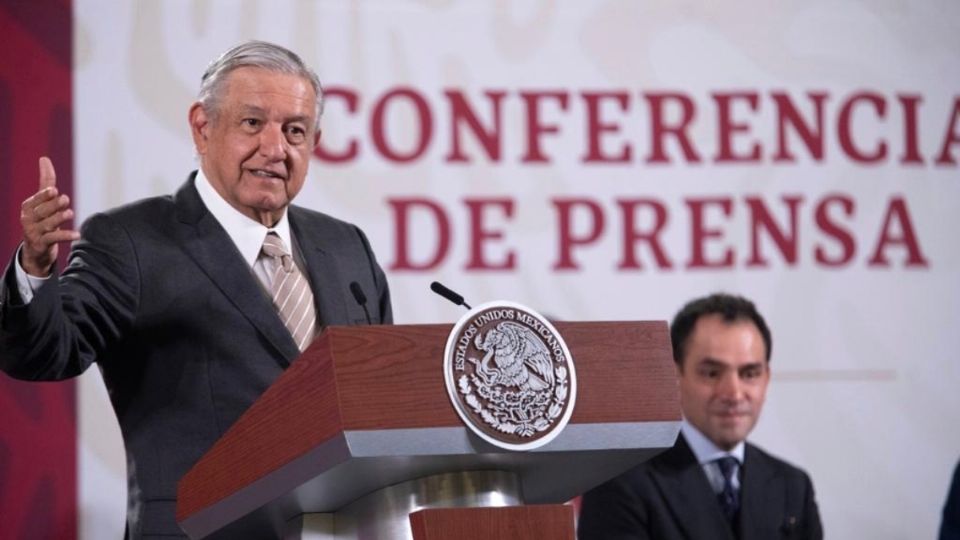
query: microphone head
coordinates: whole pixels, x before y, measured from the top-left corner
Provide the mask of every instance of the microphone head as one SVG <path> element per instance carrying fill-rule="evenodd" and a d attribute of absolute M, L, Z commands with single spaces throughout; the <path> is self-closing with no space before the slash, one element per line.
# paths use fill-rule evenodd
<path fill-rule="evenodd" d="M 436 281 L 431 283 L 430 287 L 432 291 L 445 298 L 457 305 L 463 305 L 464 301 L 464 298 Z"/>
<path fill-rule="evenodd" d="M 354 298 L 359 305 L 363 306 L 367 303 L 367 299 L 362 289 L 362 288 L 357 281 L 353 281 L 349 284 L 349 288 Z"/>

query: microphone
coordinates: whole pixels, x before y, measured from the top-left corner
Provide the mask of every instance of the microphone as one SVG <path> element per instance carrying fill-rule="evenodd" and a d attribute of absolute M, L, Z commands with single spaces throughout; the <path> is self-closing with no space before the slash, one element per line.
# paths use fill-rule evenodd
<path fill-rule="evenodd" d="M 473 309 L 464 300 L 463 296 L 459 295 L 438 282 L 434 281 L 430 286 L 431 290 L 441 296 L 447 299 L 456 305 L 461 305 L 469 309 Z"/>
<path fill-rule="evenodd" d="M 373 325 L 366 305 L 367 299 L 360 285 L 357 281 L 353 281 L 349 284 L 349 288 L 355 300 L 363 309 L 368 325 Z"/>

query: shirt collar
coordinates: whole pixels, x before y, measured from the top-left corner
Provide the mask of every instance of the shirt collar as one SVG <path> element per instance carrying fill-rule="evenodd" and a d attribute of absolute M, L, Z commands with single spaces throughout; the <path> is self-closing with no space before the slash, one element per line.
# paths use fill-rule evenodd
<path fill-rule="evenodd" d="M 259 256 L 267 232 L 274 232 L 282 239 L 288 250 L 292 249 L 291 235 L 288 217 L 288 212 L 284 211 L 281 218 L 273 228 L 269 228 L 241 213 L 227 202 L 214 188 L 201 169 L 197 173 L 195 183 L 196 188 L 201 199 L 209 211 L 225 230 L 238 249 L 245 261 L 251 266 L 255 263 Z"/>
<path fill-rule="evenodd" d="M 700 464 L 704 465 L 726 456 L 732 456 L 741 464 L 743 463 L 745 448 L 745 444 L 742 440 L 734 448 L 729 451 L 725 451 L 719 448 L 695 427 L 684 418 L 681 424 L 681 431 L 692 451 Z"/>

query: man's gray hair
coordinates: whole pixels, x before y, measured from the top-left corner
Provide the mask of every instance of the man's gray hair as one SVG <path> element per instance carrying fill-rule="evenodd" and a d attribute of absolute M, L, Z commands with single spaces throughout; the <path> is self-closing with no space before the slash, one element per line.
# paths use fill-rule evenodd
<path fill-rule="evenodd" d="M 210 64 L 202 77 L 198 100 L 209 113 L 217 114 L 219 101 L 223 93 L 227 77 L 233 70 L 243 67 L 257 67 L 277 72 L 298 76 L 309 81 L 314 89 L 316 97 L 315 112 L 315 131 L 319 130 L 320 117 L 323 111 L 324 96 L 322 86 L 316 73 L 306 65 L 298 55 L 283 47 L 267 42 L 254 40 L 245 42 L 230 49 Z"/>

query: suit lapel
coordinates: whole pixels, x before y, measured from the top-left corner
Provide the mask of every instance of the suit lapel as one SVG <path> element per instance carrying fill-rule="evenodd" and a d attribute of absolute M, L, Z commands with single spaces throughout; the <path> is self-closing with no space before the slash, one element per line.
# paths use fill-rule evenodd
<path fill-rule="evenodd" d="M 347 308 L 347 290 L 335 257 L 333 256 L 332 247 L 336 239 L 327 238 L 322 230 L 310 226 L 310 220 L 306 218 L 302 209 L 290 206 L 289 211 L 290 223 L 294 238 L 305 264 L 315 301 L 318 317 L 318 329 L 333 324 L 349 324 Z"/>
<path fill-rule="evenodd" d="M 225 231 L 203 204 L 194 186 L 195 172 L 174 196 L 179 224 L 174 233 L 183 249 L 198 265 L 208 277 L 280 354 L 279 362 L 284 368 L 300 354 L 290 334 L 283 324 L 269 298 L 264 292 L 257 279 Z"/>
<path fill-rule="evenodd" d="M 753 445 L 747 444 L 745 450 L 744 463 L 741 479 L 741 540 L 761 540 L 769 536 L 769 531 L 778 531 L 785 506 L 783 490 L 772 488 L 770 484 L 777 475 L 766 458 Z"/>
<path fill-rule="evenodd" d="M 652 471 L 652 476 L 660 488 L 664 499 L 679 525 L 685 532 L 687 538 L 712 538 L 733 540 L 732 532 L 721 511 L 716 498 L 705 475 L 681 433 L 674 447 L 663 454 Z"/>

